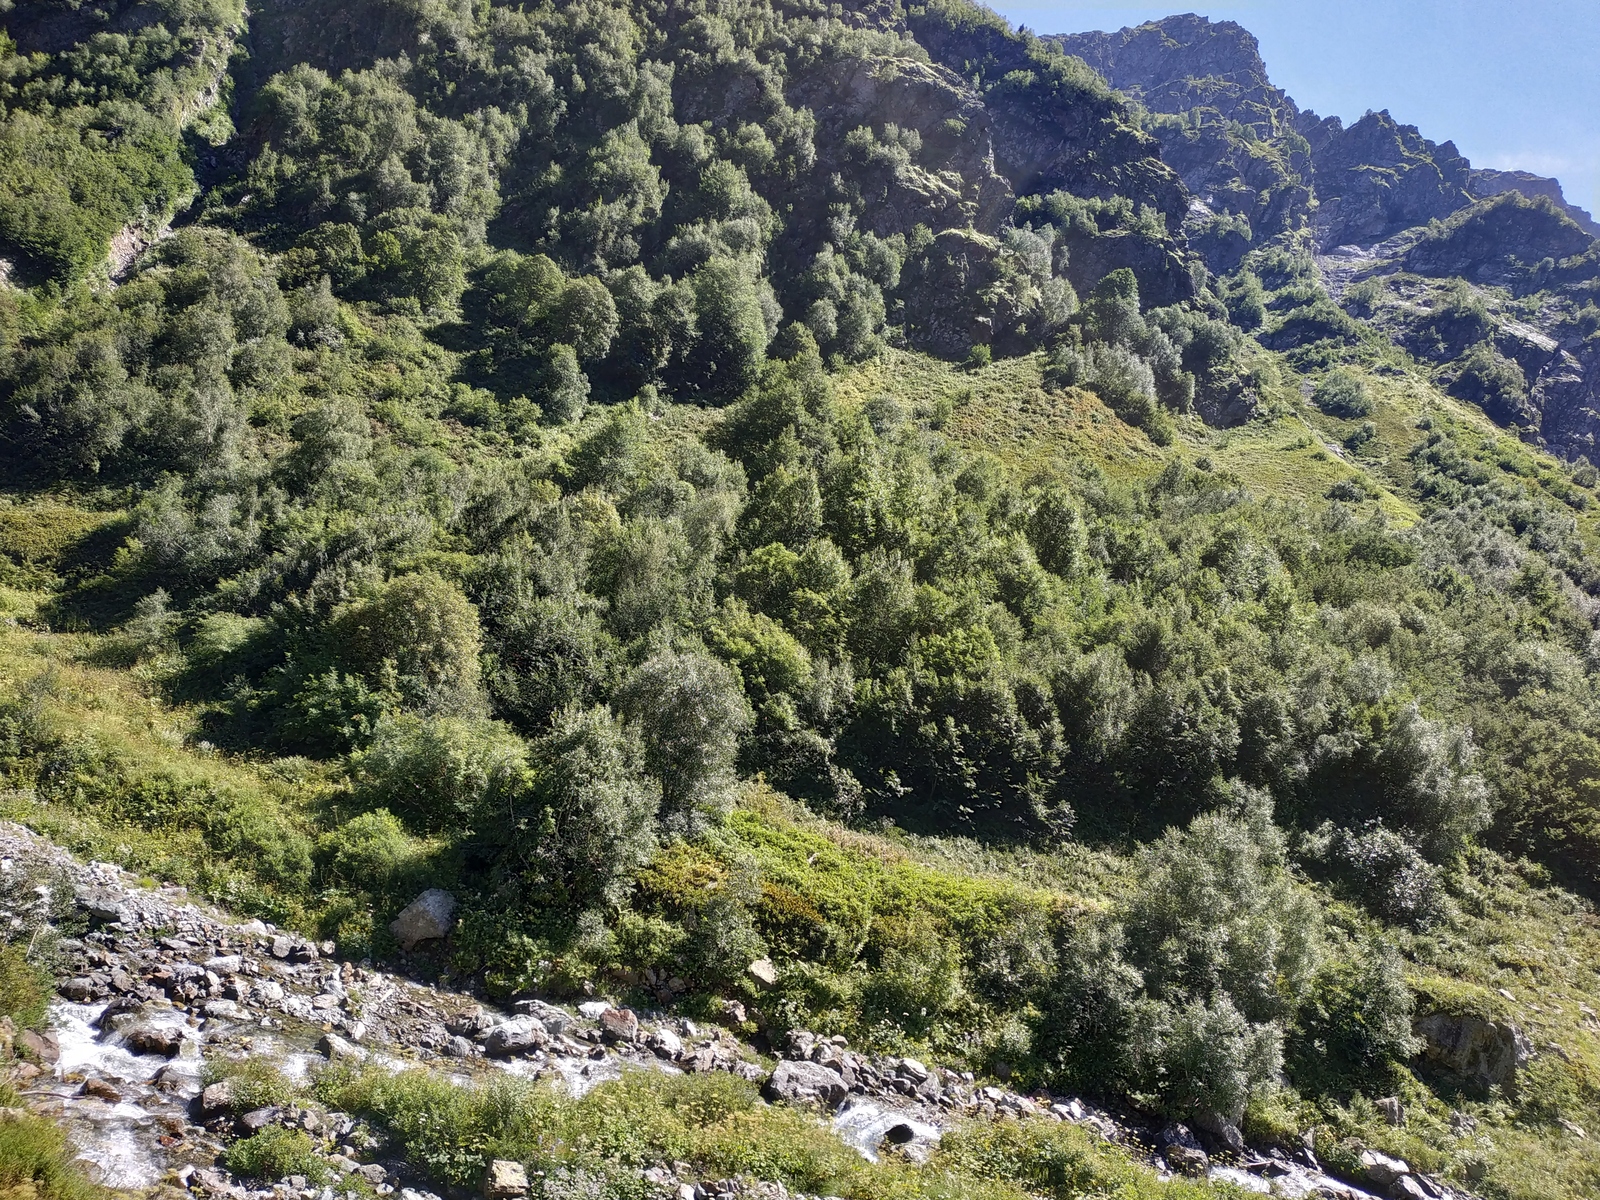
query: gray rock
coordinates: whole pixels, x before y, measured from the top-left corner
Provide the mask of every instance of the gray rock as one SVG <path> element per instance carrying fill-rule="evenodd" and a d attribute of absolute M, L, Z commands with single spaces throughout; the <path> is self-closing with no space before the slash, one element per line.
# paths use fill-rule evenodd
<path fill-rule="evenodd" d="M 1404 1106 L 1398 1097 L 1385 1097 L 1376 1101 L 1375 1106 L 1383 1115 L 1389 1126 L 1398 1127 L 1405 1125 L 1405 1117 Z"/>
<path fill-rule="evenodd" d="M 177 1054 L 191 1034 L 185 1015 L 180 1010 L 154 1005 L 146 1005 L 137 1013 L 113 1019 L 112 1026 L 123 1044 L 134 1054 L 158 1054 L 169 1058 Z"/>
<path fill-rule="evenodd" d="M 200 1097 L 200 1109 L 203 1119 L 210 1120 L 231 1110 L 235 1097 L 235 1091 L 233 1081 L 225 1079 L 205 1088 Z"/>
<path fill-rule="evenodd" d="M 492 1057 L 503 1058 L 531 1054 L 542 1050 L 548 1045 L 549 1035 L 541 1024 L 529 1018 L 522 1018 L 496 1026 L 490 1031 L 484 1041 L 485 1052 Z"/>
<path fill-rule="evenodd" d="M 846 1084 L 838 1072 L 816 1063 L 804 1061 L 785 1060 L 779 1063 L 764 1087 L 764 1093 L 769 1100 L 793 1103 L 820 1103 L 830 1107 L 840 1102 L 847 1093 Z"/>
<path fill-rule="evenodd" d="M 79 977 L 67 980 L 58 985 L 57 991 L 63 998 L 76 1003 L 86 1003 L 94 999 L 98 989 L 91 979 Z"/>
<path fill-rule="evenodd" d="M 1411 1172 L 1409 1166 L 1404 1160 L 1393 1158 L 1375 1150 L 1363 1150 L 1359 1158 L 1360 1167 L 1366 1179 L 1377 1186 L 1386 1188 Z"/>
<path fill-rule="evenodd" d="M 1202 1131 L 1210 1136 L 1214 1143 L 1214 1147 L 1237 1155 L 1244 1150 L 1245 1144 L 1241 1131 L 1235 1122 L 1217 1113 L 1210 1112 L 1197 1115 L 1193 1123 Z"/>
<path fill-rule="evenodd" d="M 435 887 L 424 892 L 402 911 L 388 927 L 405 951 L 409 951 L 422 942 L 442 938 L 448 935 L 454 925 L 457 902 L 451 894 Z"/>
<path fill-rule="evenodd" d="M 603 1033 L 608 1040 L 631 1043 L 637 1040 L 639 1033 L 639 1025 L 637 1016 L 632 1010 L 624 1008 L 609 1008 L 599 1016 L 599 1022 Z"/>
<path fill-rule="evenodd" d="M 659 1056 L 670 1060 L 678 1057 L 682 1052 L 682 1041 L 675 1033 L 665 1029 L 657 1029 L 649 1034 L 647 1041 L 648 1047 Z"/>
<path fill-rule="evenodd" d="M 364 1052 L 349 1041 L 333 1033 L 326 1033 L 317 1041 L 316 1049 L 331 1061 L 344 1060 L 358 1060 L 364 1057 Z"/>
<path fill-rule="evenodd" d="M 238 1118 L 236 1125 L 247 1135 L 254 1134 L 277 1122 L 282 1110 L 277 1106 L 268 1106 L 245 1113 Z"/>
<path fill-rule="evenodd" d="M 776 968 L 770 958 L 763 957 L 752 962 L 747 969 L 747 973 L 761 988 L 770 988 L 776 985 L 778 977 Z"/>
<path fill-rule="evenodd" d="M 1204 1175 L 1210 1168 L 1210 1158 L 1202 1149 L 1181 1145 L 1170 1145 L 1163 1152 L 1163 1156 L 1168 1166 L 1174 1173 L 1197 1176 Z"/>
<path fill-rule="evenodd" d="M 1532 1043 L 1514 1023 L 1493 1021 L 1478 1016 L 1432 1012 L 1413 1022 L 1413 1032 L 1424 1040 L 1422 1057 L 1430 1064 L 1448 1071 L 1480 1089 L 1498 1086 L 1508 1091 L 1515 1090 L 1518 1072 L 1532 1057 Z"/>

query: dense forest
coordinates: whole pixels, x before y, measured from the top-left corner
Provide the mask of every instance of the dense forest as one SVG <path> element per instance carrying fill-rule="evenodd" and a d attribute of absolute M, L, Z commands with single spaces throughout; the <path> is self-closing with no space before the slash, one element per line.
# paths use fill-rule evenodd
<path fill-rule="evenodd" d="M 1037 1087 L 1072 1089 L 1227 1135 L 1298 1145 L 1303 1128 L 1332 1164 L 1379 1144 L 1486 1196 L 1584 1196 L 1600 1185 L 1600 1024 L 1593 902 L 1600 893 L 1600 513 L 1584 370 L 1599 346 L 1600 248 L 1550 197 L 1484 193 L 1463 158 L 1378 114 L 1349 130 L 1176 56 L 1169 78 L 1121 79 L 1113 45 L 1039 39 L 966 2 L 361 0 L 0 0 L 0 612 L 0 810 L 51 837 L 375 960 L 503 998 L 607 990 L 775 1043 L 799 1027 Z M 1543 1030 L 1512 1076 L 1469 1078 L 1439 1060 L 1413 1023 L 1430 1012 Z M 425 887 L 460 899 L 454 936 L 403 954 L 387 923 Z M 1365 150 L 1387 128 L 1391 196 L 1368 198 Z M 1417 1115 L 1394 1129 L 1371 1102 L 1397 1094 Z"/>

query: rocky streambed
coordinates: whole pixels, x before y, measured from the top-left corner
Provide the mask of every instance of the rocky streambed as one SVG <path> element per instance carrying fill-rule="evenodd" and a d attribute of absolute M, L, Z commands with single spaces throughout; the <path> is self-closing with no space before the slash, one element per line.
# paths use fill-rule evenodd
<path fill-rule="evenodd" d="M 858 1053 L 842 1038 L 792 1031 L 774 1064 L 723 1029 L 661 1014 L 638 1013 L 598 998 L 570 1007 L 529 997 L 505 1008 L 332 957 L 334 947 L 192 903 L 181 888 L 143 886 L 112 864 L 84 864 L 17 826 L 0 825 L 0 875 L 48 881 L 31 889 L 34 907 L 73 912 L 79 935 L 60 940 L 61 973 L 47 1031 L 16 1034 L 14 1079 L 28 1106 L 63 1123 L 80 1153 L 108 1185 L 137 1193 L 287 1200 L 330 1200 L 363 1192 L 426 1200 L 434 1195 L 381 1136 L 352 1116 L 282 1103 L 242 1113 L 231 1082 L 206 1083 L 231 1061 L 263 1061 L 294 1080 L 330 1060 L 361 1060 L 385 1069 L 428 1068 L 467 1086 L 498 1072 L 552 1079 L 578 1095 L 630 1067 L 675 1072 L 730 1072 L 760 1084 L 768 1101 L 814 1106 L 842 1139 L 870 1160 L 889 1153 L 926 1161 L 953 1122 L 971 1117 L 1074 1122 L 1175 1174 L 1208 1174 L 1261 1194 L 1347 1198 L 1382 1196 L 1451 1200 L 1462 1194 L 1369 1151 L 1359 1184 L 1325 1175 L 1309 1149 L 1255 1154 L 1231 1127 L 1196 1132 L 1180 1125 L 1159 1128 L 1067 1097 L 1028 1096 L 916 1059 Z M 298 1177 L 266 1182 L 234 1179 L 218 1163 L 229 1142 L 275 1125 L 304 1131 L 342 1184 L 315 1186 Z M 767 1180 L 696 1180 L 687 1164 L 662 1164 L 644 1173 L 662 1195 L 684 1200 L 743 1195 L 784 1196 L 783 1185 Z M 520 1164 L 496 1163 L 485 1180 L 484 1194 L 510 1200 L 529 1191 Z M 427 921 L 441 919 L 436 896 L 418 909 Z"/>

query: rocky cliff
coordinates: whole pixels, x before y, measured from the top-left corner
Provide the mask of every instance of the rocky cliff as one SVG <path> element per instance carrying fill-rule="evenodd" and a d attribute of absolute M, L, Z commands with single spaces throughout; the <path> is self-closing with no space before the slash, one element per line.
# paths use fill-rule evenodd
<path fill-rule="evenodd" d="M 1237 271 L 1250 251 L 1274 242 L 1305 246 L 1317 256 L 1322 283 L 1338 297 L 1363 281 L 1347 311 L 1393 335 L 1408 351 L 1435 365 L 1443 383 L 1531 438 L 1572 457 L 1591 454 L 1600 424 L 1600 380 L 1592 379 L 1592 322 L 1584 317 L 1600 278 L 1593 242 L 1600 229 L 1588 213 L 1567 202 L 1558 181 L 1526 172 L 1475 169 L 1451 141 L 1436 142 L 1384 111 L 1369 112 L 1351 125 L 1301 109 L 1272 82 L 1255 38 L 1241 26 L 1188 14 L 1118 31 L 1064 35 L 1050 39 L 1149 110 L 1145 124 L 1193 197 L 1183 227 L 1186 242 L 1220 276 Z M 1469 288 L 1485 316 L 1471 339 L 1439 335 L 1438 304 L 1399 280 L 1406 272 Z M 1295 332 L 1267 335 L 1270 344 L 1290 347 L 1305 339 Z"/>

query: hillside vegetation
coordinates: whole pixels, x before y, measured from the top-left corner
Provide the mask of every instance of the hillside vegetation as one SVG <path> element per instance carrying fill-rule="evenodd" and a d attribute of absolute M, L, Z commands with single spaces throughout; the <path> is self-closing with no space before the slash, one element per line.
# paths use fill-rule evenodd
<path fill-rule="evenodd" d="M 1546 201 L 1487 200 L 1417 234 L 1410 272 L 1330 294 L 1310 223 L 1263 218 L 1231 261 L 1185 222 L 1193 180 L 1169 167 L 1174 130 L 1061 50 L 966 4 L 361 3 L 265 0 L 247 18 L 228 4 L 46 0 L 0 10 L 0 246 L 14 270 L 0 297 L 0 816 L 368 958 L 505 997 L 600 990 L 777 1041 L 800 1027 L 1034 1087 L 1073 1091 L 1316 1154 L 1347 1171 L 1370 1145 L 1489 1197 L 1584 1196 L 1600 1184 L 1600 937 L 1600 499 L 1594 467 L 1519 439 L 1490 393 L 1528 400 L 1494 340 L 1499 317 L 1544 295 L 1576 329 L 1581 270 L 1569 260 L 1489 296 L 1437 264 L 1517 204 L 1565 238 L 1579 228 Z M 1082 1146 L 995 1128 L 950 1140 L 951 1191 L 822 1162 L 791 1181 L 851 1178 L 861 1194 L 1141 1194 L 1151 1180 Z M 1513 1071 L 1465 1072 L 1426 1037 L 1432 1015 L 1527 1038 Z M 403 956 L 387 922 L 428 886 L 462 901 L 454 936 Z M 671 1127 L 673 1103 L 639 1083 L 572 1122 L 643 1112 L 663 1147 L 714 1136 Z M 1438 286 L 1429 342 L 1378 293 Z M 369 1080 L 329 1081 L 397 1122 L 410 1100 Z M 1297 148 L 1280 113 L 1263 153 L 1291 173 Z M 1392 1126 L 1374 1101 L 1395 1095 L 1409 1116 Z"/>

